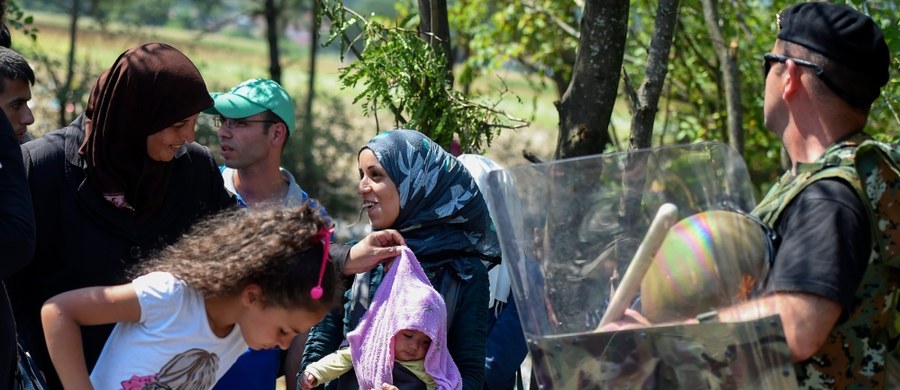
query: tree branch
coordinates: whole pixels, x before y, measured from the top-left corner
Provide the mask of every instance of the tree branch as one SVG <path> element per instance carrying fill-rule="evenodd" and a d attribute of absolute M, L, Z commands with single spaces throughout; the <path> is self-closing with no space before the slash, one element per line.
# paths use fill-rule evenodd
<path fill-rule="evenodd" d="M 736 58 L 736 50 L 727 46 L 720 26 L 716 0 L 701 0 L 706 25 L 715 51 L 720 64 L 726 103 L 728 136 L 730 145 L 742 155 L 744 146 L 743 121 L 743 111 L 741 105 L 741 92 L 739 70 Z"/>
<path fill-rule="evenodd" d="M 631 149 L 639 149 L 651 147 L 651 137 L 659 100 L 667 72 L 669 53 L 671 49 L 678 14 L 679 0 L 661 0 L 658 5 L 653 36 L 651 40 L 650 50 L 648 54 L 647 68 L 642 85 L 638 90 L 638 103 L 632 124 L 632 140 Z"/>
<path fill-rule="evenodd" d="M 565 33 L 571 37 L 578 40 L 582 37 L 579 31 L 543 7 L 540 7 L 532 1 L 522 1 L 524 8 L 533 10 L 537 13 L 545 15 Z"/>
<path fill-rule="evenodd" d="M 347 34 L 345 29 L 340 29 L 341 40 L 348 46 L 348 50 L 352 52 L 359 62 L 363 60 L 363 55 L 355 46 L 356 41 L 361 35 L 355 39 L 351 40 Z M 388 102 L 386 105 L 395 116 L 396 120 L 405 123 L 408 121 L 403 116 L 402 111 L 391 102 Z M 363 24 L 367 26 L 369 22 L 360 14 L 341 4 L 341 10 L 350 14 L 360 20 Z M 336 22 L 337 18 L 325 4 L 321 4 L 321 8 L 323 12 L 332 22 Z"/>
<path fill-rule="evenodd" d="M 543 162 L 538 156 L 531 152 L 527 150 L 523 150 L 522 152 L 523 158 L 534 164 L 544 163 Z"/>

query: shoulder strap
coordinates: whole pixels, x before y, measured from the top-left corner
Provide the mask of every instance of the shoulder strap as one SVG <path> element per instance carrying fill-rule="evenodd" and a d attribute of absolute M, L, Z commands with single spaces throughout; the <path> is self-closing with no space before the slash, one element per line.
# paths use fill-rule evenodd
<path fill-rule="evenodd" d="M 850 184 L 864 204 L 870 220 L 870 224 L 881 262 L 893 268 L 900 268 L 900 145 L 879 142 L 868 138 L 863 139 L 855 138 L 841 144 L 839 148 L 824 159 L 819 170 L 811 175 L 802 187 L 825 178 L 839 178 Z"/>
<path fill-rule="evenodd" d="M 766 224 L 771 227 L 775 226 L 782 212 L 800 192 L 813 183 L 819 180 L 831 178 L 837 178 L 849 183 L 861 199 L 866 199 L 866 195 L 861 186 L 853 164 L 855 151 L 858 145 L 869 138 L 864 133 L 858 133 L 830 146 L 815 163 L 809 163 L 798 165 L 796 175 L 789 172 L 784 173 L 761 202 L 757 205 L 752 214 L 757 216 Z"/>
<path fill-rule="evenodd" d="M 873 222 L 874 236 L 883 262 L 892 267 L 900 268 L 900 145 L 882 143 L 875 141 L 868 141 L 859 146 L 854 161 L 855 170 L 858 173 L 864 200 Z"/>

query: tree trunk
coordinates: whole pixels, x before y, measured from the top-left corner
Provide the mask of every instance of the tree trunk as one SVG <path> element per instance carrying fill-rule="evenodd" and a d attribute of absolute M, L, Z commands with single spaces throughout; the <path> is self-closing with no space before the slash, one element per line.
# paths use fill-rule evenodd
<path fill-rule="evenodd" d="M 271 79 L 281 84 L 281 69 L 279 56 L 278 43 L 279 32 L 277 16 L 279 12 L 275 4 L 274 0 L 265 0 L 265 8 L 264 12 L 266 23 L 267 38 L 269 49 L 269 58 L 270 64 L 269 69 Z"/>
<path fill-rule="evenodd" d="M 470 45 L 471 37 L 466 37 L 465 42 L 461 44 L 458 40 L 458 57 L 461 63 L 465 63 L 471 56 L 472 52 Z M 472 83 L 474 80 L 470 77 L 467 82 L 462 82 L 460 86 L 462 93 L 466 96 L 470 96 L 471 92 Z M 454 55 L 456 56 L 456 52 Z"/>
<path fill-rule="evenodd" d="M 79 17 L 80 7 L 80 0 L 72 0 L 72 7 L 70 13 L 70 22 L 69 31 L 70 35 L 69 50 L 67 61 L 67 66 L 66 75 L 63 87 L 56 92 L 57 99 L 59 103 L 59 127 L 67 126 L 70 122 L 66 109 L 69 104 L 74 75 L 75 59 L 78 26 L 77 25 Z"/>
<path fill-rule="evenodd" d="M 558 96 L 563 97 L 568 88 L 569 81 L 564 78 L 562 73 L 557 72 L 549 76 L 552 81 Z"/>
<path fill-rule="evenodd" d="M 448 77 L 449 85 L 453 86 L 453 69 L 454 59 L 451 50 L 451 46 L 447 0 L 431 0 L 431 25 L 433 36 L 437 39 L 432 39 L 431 46 L 436 50 L 442 52 L 446 61 L 446 70 Z"/>
<path fill-rule="evenodd" d="M 419 0 L 420 20 L 419 33 L 421 38 L 430 44 L 433 50 L 442 53 L 446 61 L 445 67 L 448 79 L 448 87 L 452 87 L 453 83 L 453 70 L 454 58 L 452 53 L 447 2 L 446 0 Z"/>
<path fill-rule="evenodd" d="M 305 102 L 303 126 L 304 133 L 312 130 L 312 111 L 315 94 L 316 66 L 316 62 L 318 50 L 318 46 L 319 18 L 315 17 L 318 13 L 319 4 L 317 0 L 312 0 L 312 24 L 309 59 L 309 68 L 308 72 L 309 76 L 307 88 L 307 97 Z"/>
<path fill-rule="evenodd" d="M 300 137 L 300 145 L 299 152 L 301 156 L 302 170 L 299 178 L 309 193 L 317 194 L 322 194 L 323 177 L 318 165 L 313 154 L 313 148 L 316 131 L 313 124 L 313 105 L 315 94 L 316 63 L 318 43 L 318 32 L 319 30 L 318 19 L 313 17 L 313 29 L 311 33 L 310 51 L 309 58 L 309 79 L 308 83 L 304 109 L 303 126 L 294 136 Z M 318 1 L 312 1 L 313 7 L 313 15 L 316 15 L 318 11 Z"/>
<path fill-rule="evenodd" d="M 719 22 L 720 18 L 717 9 L 717 0 L 701 0 L 706 25 L 712 40 L 713 46 L 720 64 L 723 80 L 727 111 L 727 121 L 729 144 L 743 156 L 744 136 L 742 124 L 743 110 L 741 106 L 741 90 L 738 64 L 736 59 L 737 47 L 727 47 Z"/>
<path fill-rule="evenodd" d="M 632 130 L 630 148 L 635 149 L 647 148 L 651 146 L 653 126 L 658 108 L 659 99 L 664 85 L 668 67 L 668 59 L 678 15 L 679 0 L 662 0 L 658 5 L 653 35 L 650 45 L 645 76 L 633 102 L 633 112 Z"/>
<path fill-rule="evenodd" d="M 581 34 L 569 87 L 557 105 L 560 118 L 560 131 L 554 159 L 560 159 L 600 153 L 610 141 L 608 130 L 612 110 L 616 100 L 627 32 L 629 5 L 629 0 L 587 0 L 581 22 Z M 595 287 L 590 282 L 569 280 L 569 277 L 551 276 L 557 273 L 567 274 L 578 268 L 586 259 L 596 257 L 595 251 L 575 245 L 564 245 L 582 224 L 582 220 L 593 204 L 593 200 L 573 195 L 593 193 L 596 183 L 579 180 L 579 175 L 556 174 L 552 169 L 547 173 L 549 197 L 548 211 L 542 234 L 543 253 L 552 253 L 559 261 L 547 262 L 545 271 L 554 282 L 545 287 L 550 301 L 561 303 L 562 307 L 578 304 L 576 300 Z"/>
<path fill-rule="evenodd" d="M 559 159 L 601 153 L 610 140 L 608 130 L 611 114 L 616 100 L 627 32 L 629 5 L 629 0 L 587 0 L 584 9 L 584 15 L 581 21 L 581 37 L 569 87 L 557 105 L 560 118 L 560 129 L 554 158 Z"/>
<path fill-rule="evenodd" d="M 630 150 L 649 148 L 651 144 L 656 113 L 658 112 L 658 105 L 667 74 L 669 56 L 678 16 L 679 0 L 661 0 L 658 5 L 653 34 L 650 44 L 644 80 L 639 88 L 632 96 L 633 116 L 631 130 Z M 648 153 L 631 154 L 626 160 L 624 171 L 635 173 L 623 175 L 622 194 L 619 215 L 619 221 L 626 239 L 633 238 L 638 240 L 641 210 L 643 199 L 641 195 L 645 186 Z"/>
<path fill-rule="evenodd" d="M 431 10 L 432 12 L 431 0 L 418 0 L 418 6 L 420 18 L 419 23 L 419 32 L 420 38 L 430 43 L 431 41 L 430 34 L 432 31 L 432 17 Z"/>
<path fill-rule="evenodd" d="M 448 12 L 446 0 L 418 0 L 420 16 L 419 34 L 422 39 L 429 43 L 432 49 L 443 54 L 445 60 L 446 78 L 447 76 L 446 85 L 440 86 L 423 85 L 423 89 L 438 88 L 453 88 L 453 57 L 451 53 Z M 418 129 L 433 139 L 430 129 Z M 449 145 L 442 145 L 446 148 Z"/>

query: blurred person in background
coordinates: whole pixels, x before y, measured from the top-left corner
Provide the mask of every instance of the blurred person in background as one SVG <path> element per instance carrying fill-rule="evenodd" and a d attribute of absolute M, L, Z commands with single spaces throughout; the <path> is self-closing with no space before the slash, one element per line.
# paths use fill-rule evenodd
<path fill-rule="evenodd" d="M 519 318 L 517 306 L 511 291 L 511 280 L 508 262 L 502 262 L 489 269 L 490 298 L 488 306 L 488 334 L 485 361 L 485 390 L 509 390 L 522 387 L 522 377 L 520 368 L 528 352 L 523 329 Z M 456 157 L 471 174 L 483 195 L 487 187 L 487 177 L 489 173 L 502 167 L 484 156 L 472 154 L 462 154 Z M 486 195 L 485 200 L 490 209 L 491 203 Z"/>
<path fill-rule="evenodd" d="M 31 88 L 35 82 L 35 74 L 26 60 L 18 53 L 11 49 L 4 47 L 0 47 L 0 106 L 10 123 L 20 143 L 28 142 L 31 138 L 27 131 L 27 127 L 34 123 L 34 117 L 28 103 L 32 98 Z"/>

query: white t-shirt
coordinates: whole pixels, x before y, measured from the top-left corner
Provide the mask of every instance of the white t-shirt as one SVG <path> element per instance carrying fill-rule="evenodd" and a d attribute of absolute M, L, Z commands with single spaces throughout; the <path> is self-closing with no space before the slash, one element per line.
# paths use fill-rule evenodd
<path fill-rule="evenodd" d="M 116 325 L 105 345 L 90 378 L 95 389 L 119 389 L 123 390 L 140 389 L 149 384 L 156 383 L 169 386 L 155 388 L 177 388 L 210 389 L 248 347 L 237 324 L 227 337 L 221 338 L 212 333 L 207 317 L 204 300 L 200 293 L 169 273 L 155 272 L 137 278 L 132 282 L 141 307 L 141 317 L 139 322 L 121 322 Z"/>

